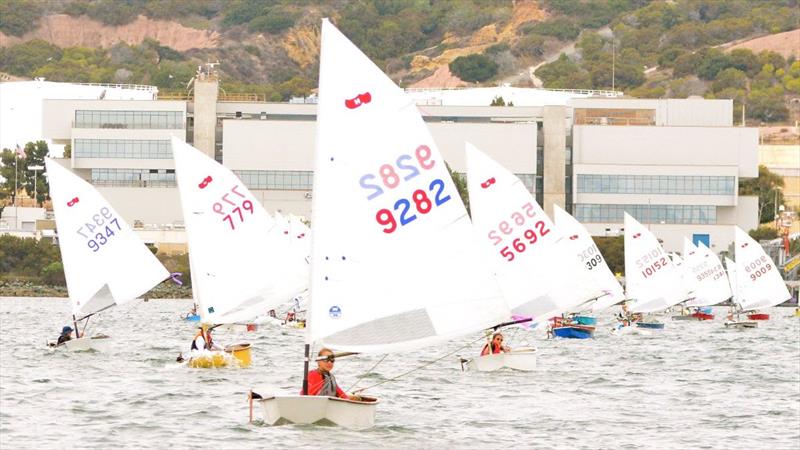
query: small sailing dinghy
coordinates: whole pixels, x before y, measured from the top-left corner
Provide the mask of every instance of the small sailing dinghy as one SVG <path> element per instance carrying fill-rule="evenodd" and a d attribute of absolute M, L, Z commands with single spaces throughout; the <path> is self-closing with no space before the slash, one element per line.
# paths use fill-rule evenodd
<path fill-rule="evenodd" d="M 471 144 L 466 143 L 467 178 L 473 222 L 478 239 L 483 245 L 487 260 L 491 262 L 499 284 L 513 313 L 517 315 L 531 317 L 534 323 L 543 323 L 556 316 L 601 297 L 604 293 L 597 278 L 593 277 L 580 260 L 563 231 L 557 228 L 541 208 L 519 178 Z M 584 334 L 591 327 L 577 326 Z M 571 324 L 558 324 L 569 329 Z"/>
<path fill-rule="evenodd" d="M 625 293 L 618 280 L 611 271 L 593 239 L 584 226 L 567 212 L 557 205 L 553 205 L 555 224 L 559 232 L 568 237 L 564 242 L 571 248 L 582 265 L 582 269 L 592 277 L 603 295 L 579 307 L 580 311 L 574 311 L 580 314 L 569 316 L 571 323 L 552 327 L 552 333 L 557 337 L 584 339 L 592 336 L 597 322 L 595 317 L 584 315 L 588 311 L 596 313 L 625 300 Z"/>
<path fill-rule="evenodd" d="M 237 176 L 231 171 L 185 142 L 172 138 L 172 145 L 177 181 L 186 230 L 192 281 L 193 298 L 197 305 L 202 324 L 210 328 L 226 324 L 247 323 L 265 311 L 291 299 L 284 284 L 282 264 L 284 253 L 276 249 L 278 231 L 276 223 Z M 250 362 L 250 343 L 241 343 L 227 347 L 222 351 L 196 350 L 188 359 L 190 367 L 206 368 L 210 367 L 247 366 Z"/>
<path fill-rule="evenodd" d="M 727 270 L 727 277 L 732 294 L 731 301 L 732 305 L 727 316 L 724 326 L 727 328 L 739 329 L 752 328 L 757 328 L 759 322 L 747 320 L 741 320 L 738 313 L 741 310 L 739 298 L 738 294 L 739 288 L 736 272 L 736 263 L 727 257 L 725 259 L 725 266 Z"/>
<path fill-rule="evenodd" d="M 305 351 L 305 366 L 302 392 L 308 392 L 308 368 L 312 344 L 347 352 L 388 353 L 426 347 L 490 327 L 510 318 L 510 312 L 488 266 L 483 263 L 474 241 L 469 217 L 439 152 L 413 101 L 326 19 L 322 21 L 317 138 L 312 205 L 311 282 Z M 372 427 L 378 399 L 361 397 L 366 401 L 302 395 L 259 396 L 255 393 L 250 397 L 263 407 L 265 424 L 287 424 L 330 423 L 349 428 Z"/>
<path fill-rule="evenodd" d="M 104 197 L 90 184 L 48 157 L 45 161 L 58 235 L 58 239 L 73 317 L 74 330 L 76 337 L 59 345 L 53 342 L 53 347 L 69 350 L 103 350 L 107 348 L 110 340 L 107 336 L 82 337 L 79 333 L 78 321 L 88 321 L 91 316 L 112 306 L 125 304 L 139 297 L 169 277 L 169 273 Z"/>
<path fill-rule="evenodd" d="M 680 272 L 665 251 L 654 234 L 626 212 L 624 218 L 625 261 L 626 291 L 628 298 L 634 299 L 628 307 L 629 312 L 634 315 L 658 312 L 664 310 L 683 301 L 689 297 L 689 292 L 683 282 Z M 638 328 L 663 329 L 665 324 L 652 318 L 644 318 L 634 322 Z"/>
<path fill-rule="evenodd" d="M 692 277 L 694 284 L 693 298 L 684 304 L 688 308 L 692 308 L 694 312 L 689 316 L 697 320 L 714 320 L 713 314 L 709 311 L 709 307 L 716 305 L 730 298 L 732 293 L 725 270 L 718 256 L 702 242 L 696 247 L 685 237 L 684 244 L 685 264 Z"/>
<path fill-rule="evenodd" d="M 757 310 L 774 306 L 789 300 L 791 296 L 777 266 L 758 243 L 742 230 L 736 226 L 735 231 L 736 282 L 737 290 L 736 294 L 739 310 L 745 312 L 749 320 L 769 320 L 769 315 L 765 313 L 759 313 Z"/>

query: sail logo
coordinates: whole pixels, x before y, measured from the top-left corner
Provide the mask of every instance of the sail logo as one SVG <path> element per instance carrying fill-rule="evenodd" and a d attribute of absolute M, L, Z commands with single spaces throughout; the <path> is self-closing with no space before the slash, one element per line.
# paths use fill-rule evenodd
<path fill-rule="evenodd" d="M 640 237 L 641 235 L 641 233 L 637 233 L 632 236 L 635 239 Z"/>
<path fill-rule="evenodd" d="M 748 244 L 746 241 L 745 243 L 741 245 L 741 248 L 745 248 Z"/>
<path fill-rule="evenodd" d="M 573 235 L 569 237 L 570 240 L 574 240 L 578 239 L 579 236 L 577 235 Z"/>
<path fill-rule="evenodd" d="M 340 318 L 341 314 L 341 308 L 335 305 L 329 309 L 329 316 L 334 319 Z"/>
<path fill-rule="evenodd" d="M 198 184 L 198 186 L 201 190 L 202 189 L 206 188 L 209 184 L 209 183 L 213 181 L 213 178 L 210 176 L 208 176 L 204 178 L 202 182 Z"/>
<path fill-rule="evenodd" d="M 349 109 L 355 109 L 363 105 L 371 102 L 371 94 L 368 92 L 357 95 L 355 98 L 345 100 L 345 106 Z"/>
<path fill-rule="evenodd" d="M 78 197 L 74 197 L 73 199 L 67 202 L 67 206 L 70 207 L 71 207 L 78 203 L 79 202 L 79 198 Z"/>
<path fill-rule="evenodd" d="M 302 233 L 298 235 L 297 238 L 300 239 L 304 237 L 305 237 L 305 233 Z"/>
<path fill-rule="evenodd" d="M 487 189 L 491 186 L 494 185 L 496 181 L 494 177 L 492 177 L 488 179 L 484 182 L 480 184 L 483 189 Z"/>

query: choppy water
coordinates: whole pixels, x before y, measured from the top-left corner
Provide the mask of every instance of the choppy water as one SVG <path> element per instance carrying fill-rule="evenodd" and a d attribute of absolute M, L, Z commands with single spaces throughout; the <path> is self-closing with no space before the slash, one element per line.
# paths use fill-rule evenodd
<path fill-rule="evenodd" d="M 743 448 L 800 449 L 800 319 L 787 318 L 790 309 L 771 309 L 773 319 L 754 330 L 725 330 L 720 316 L 712 323 L 668 322 L 666 330 L 645 335 L 610 336 L 603 325 L 593 340 L 545 340 L 529 331 L 507 331 L 509 345 L 533 344 L 539 348 L 539 368 L 533 372 L 462 373 L 453 355 L 405 378 L 367 391 L 381 398 L 374 428 L 359 432 L 329 427 L 297 426 L 273 427 L 248 423 L 246 391 L 296 393 L 301 383 L 303 337 L 299 332 L 265 328 L 246 336 L 254 345 L 253 366 L 247 369 L 196 370 L 174 365 L 175 355 L 186 347 L 193 334 L 190 324 L 179 319 L 189 307 L 189 301 L 158 300 L 109 310 L 90 324 L 90 331 L 107 333 L 115 338 L 110 354 L 53 352 L 45 348 L 44 340 L 55 337 L 69 315 L 65 299 L 1 298 L 0 303 L 0 448 L 295 448 L 299 447 L 382 448 Z M 359 387 L 388 378 L 460 347 L 477 335 L 446 346 L 387 358 Z M 335 370 L 340 383 L 346 388 L 381 357 L 339 359 Z M 217 332 L 217 342 L 240 340 Z M 478 345 L 458 353 L 466 355 L 477 351 Z"/>

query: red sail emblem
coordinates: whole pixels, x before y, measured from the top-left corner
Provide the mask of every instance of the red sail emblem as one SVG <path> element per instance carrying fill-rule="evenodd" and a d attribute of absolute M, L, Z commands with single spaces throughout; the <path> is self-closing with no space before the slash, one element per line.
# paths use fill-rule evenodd
<path fill-rule="evenodd" d="M 494 177 L 492 177 L 488 179 L 484 182 L 480 184 L 483 189 L 486 189 L 490 187 L 491 185 L 495 184 L 496 181 Z"/>
<path fill-rule="evenodd" d="M 578 239 L 579 236 L 577 235 L 573 235 L 569 237 L 570 240 L 574 240 Z"/>
<path fill-rule="evenodd" d="M 746 241 L 745 243 L 741 245 L 741 248 L 745 248 L 748 244 Z"/>
<path fill-rule="evenodd" d="M 300 239 L 304 237 L 305 237 L 305 233 L 302 233 L 298 235 L 297 238 Z"/>
<path fill-rule="evenodd" d="M 213 181 L 213 178 L 210 176 L 208 176 L 204 178 L 202 182 L 198 184 L 199 189 L 203 189 L 207 187 L 209 183 Z"/>
<path fill-rule="evenodd" d="M 79 198 L 78 197 L 74 197 L 73 199 L 67 202 L 67 206 L 70 207 L 74 206 L 75 204 L 79 202 Z"/>
<path fill-rule="evenodd" d="M 632 236 L 635 239 L 640 237 L 641 235 L 641 233 L 637 233 Z"/>
<path fill-rule="evenodd" d="M 368 92 L 357 95 L 355 98 L 345 100 L 345 106 L 349 109 L 355 109 L 359 107 L 364 104 L 371 103 L 371 94 Z"/>

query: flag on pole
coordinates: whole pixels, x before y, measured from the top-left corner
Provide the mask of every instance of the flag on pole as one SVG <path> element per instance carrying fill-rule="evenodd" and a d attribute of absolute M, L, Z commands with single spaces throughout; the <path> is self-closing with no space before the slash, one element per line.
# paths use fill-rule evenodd
<path fill-rule="evenodd" d="M 26 158 L 26 155 L 23 148 L 18 145 L 20 144 L 16 144 L 16 156 L 23 159 Z"/>

